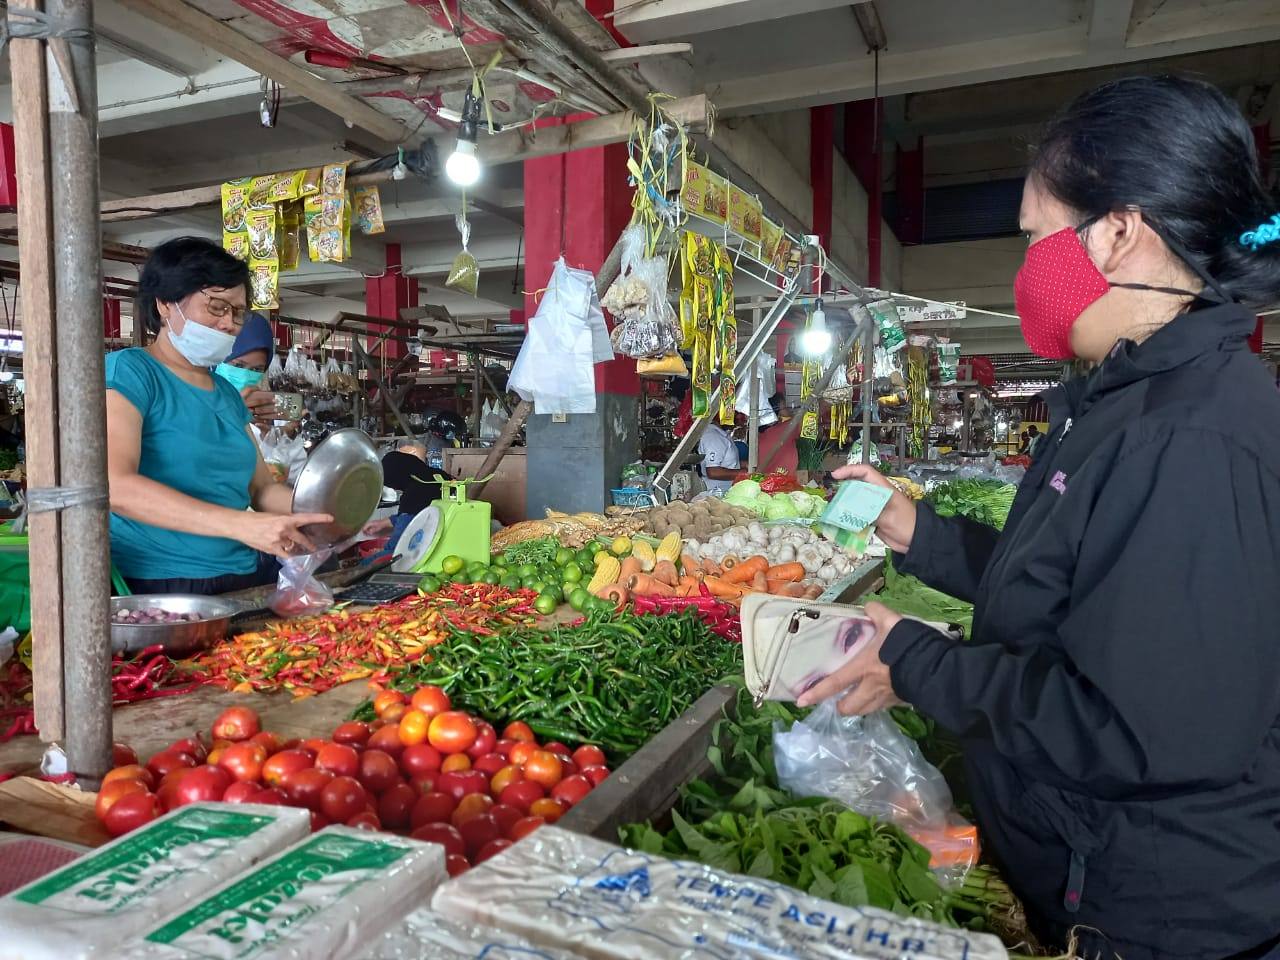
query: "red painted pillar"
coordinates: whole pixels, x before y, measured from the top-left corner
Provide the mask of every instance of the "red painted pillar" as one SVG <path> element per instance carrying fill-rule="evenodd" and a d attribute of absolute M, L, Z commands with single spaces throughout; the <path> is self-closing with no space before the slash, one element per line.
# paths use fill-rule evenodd
<path fill-rule="evenodd" d="M 898 216 L 895 231 L 899 240 L 904 244 L 919 244 L 923 242 L 925 207 L 923 138 L 918 136 L 915 148 L 911 150 L 904 150 L 898 145 L 895 156 Z"/>
<path fill-rule="evenodd" d="M 540 297 L 534 295 L 548 284 L 555 262 L 562 254 L 570 267 L 597 272 L 630 219 L 633 190 L 627 182 L 627 151 L 624 143 L 524 161 L 525 206 L 524 211 L 525 239 L 525 315 L 531 317 L 536 311 Z M 633 359 L 620 357 L 595 367 L 597 392 L 639 396 L 640 386 Z M 581 117 L 545 120 L 542 125 L 558 125 Z"/>
<path fill-rule="evenodd" d="M 400 320 L 400 309 L 418 305 L 418 284 L 416 280 L 403 276 L 400 244 L 392 243 L 386 245 L 386 267 L 382 276 L 366 278 L 366 314 L 372 317 Z M 400 341 L 386 340 L 378 350 L 378 354 L 390 360 L 400 359 L 407 353 L 407 345 Z M 367 349 L 372 349 L 378 337 L 370 336 Z M 385 330 L 389 327 L 375 326 L 375 330 Z M 393 334 L 399 336 L 403 331 L 396 329 Z"/>
<path fill-rule="evenodd" d="M 292 345 L 292 336 L 293 328 L 287 324 L 279 320 L 272 321 L 273 332 L 276 343 L 278 349 L 289 350 Z"/>
<path fill-rule="evenodd" d="M 830 255 L 833 225 L 835 105 L 825 105 L 811 108 L 810 122 L 810 179 L 812 190 L 812 228 L 824 250 Z M 821 293 L 823 288 L 820 282 L 814 292 Z"/>
<path fill-rule="evenodd" d="M 875 100 L 864 100 L 847 105 L 845 119 L 845 154 L 852 168 L 868 195 L 867 237 L 868 259 L 868 285 L 877 287 L 880 282 L 881 262 L 882 184 L 879 130 L 880 126 L 880 102 Z"/>
<path fill-rule="evenodd" d="M 117 339 L 122 336 L 121 317 L 121 300 L 110 297 L 103 297 L 103 325 L 104 339 Z"/>

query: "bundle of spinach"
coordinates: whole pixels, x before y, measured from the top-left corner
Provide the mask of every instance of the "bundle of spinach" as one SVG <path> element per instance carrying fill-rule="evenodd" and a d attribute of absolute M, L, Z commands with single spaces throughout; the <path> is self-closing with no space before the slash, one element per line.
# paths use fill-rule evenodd
<path fill-rule="evenodd" d="M 972 633 L 973 605 L 929 587 L 915 577 L 901 573 L 894 568 L 892 557 L 887 555 L 885 565 L 885 584 L 877 594 L 867 596 L 864 600 L 873 599 L 883 603 L 902 615 L 935 622 L 960 625 L 964 628 L 966 638 Z"/>
<path fill-rule="evenodd" d="M 940 516 L 961 515 L 999 529 L 1003 528 L 1018 488 L 1013 484 L 1008 484 L 998 480 L 973 478 L 954 480 L 939 484 L 926 494 L 926 499 Z"/>
<path fill-rule="evenodd" d="M 1017 904 L 1005 884 L 987 866 L 970 870 L 961 886 L 943 888 L 929 869 L 930 853 L 895 826 L 874 821 L 826 798 L 798 798 L 779 787 L 773 755 L 773 724 L 789 725 L 807 713 L 788 704 L 768 703 L 756 710 L 743 690 L 737 700 L 736 719 L 717 722 L 708 756 L 717 776 L 688 783 L 671 815 L 673 826 L 664 835 L 648 823 L 626 825 L 619 831 L 624 845 L 653 854 L 700 861 L 716 868 L 766 878 L 848 906 L 868 905 L 970 929 L 989 929 L 1016 938 Z M 897 721 L 910 735 L 927 731 L 930 725 L 913 712 L 903 712 Z"/>

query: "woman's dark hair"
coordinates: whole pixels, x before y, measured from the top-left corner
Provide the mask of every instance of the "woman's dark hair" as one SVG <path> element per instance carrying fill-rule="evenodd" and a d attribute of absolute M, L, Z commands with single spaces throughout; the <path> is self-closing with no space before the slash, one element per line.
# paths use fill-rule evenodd
<path fill-rule="evenodd" d="M 156 304 L 181 301 L 192 294 L 208 287 L 231 288 L 243 286 L 248 296 L 250 276 L 248 266 L 211 241 L 200 237 L 185 236 L 172 239 L 154 248 L 142 268 L 135 306 L 135 323 L 141 321 L 149 333 L 158 333 L 163 323 Z"/>
<path fill-rule="evenodd" d="M 1180 246 L 1231 297 L 1254 307 L 1280 301 L 1280 240 L 1251 249 L 1240 242 L 1241 234 L 1258 227 L 1280 211 L 1264 185 L 1251 129 L 1235 103 L 1214 86 L 1199 80 L 1175 76 L 1135 76 L 1109 82 L 1077 98 L 1049 124 L 1032 164 L 1032 175 L 1054 196 L 1087 219 L 1137 205 L 1149 222 Z"/>

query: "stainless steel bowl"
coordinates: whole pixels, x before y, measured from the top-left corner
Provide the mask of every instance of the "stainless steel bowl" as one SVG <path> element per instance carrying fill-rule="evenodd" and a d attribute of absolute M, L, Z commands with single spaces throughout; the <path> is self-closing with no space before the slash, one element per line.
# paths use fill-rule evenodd
<path fill-rule="evenodd" d="M 193 622 L 137 624 L 112 622 L 110 628 L 113 653 L 130 655 L 159 643 L 170 657 L 180 658 L 207 648 L 227 635 L 230 618 L 241 609 L 233 602 L 217 597 L 177 594 L 155 594 L 151 595 L 118 596 L 111 598 L 111 615 L 120 610 L 159 609 L 169 613 L 195 614 L 202 618 Z"/>
<path fill-rule="evenodd" d="M 367 434 L 355 428 L 346 428 L 334 432 L 314 449 L 295 483 L 292 505 L 294 513 L 322 513 L 334 516 L 332 523 L 303 526 L 301 530 L 319 547 L 332 546 L 358 533 L 373 515 L 380 501 L 383 485 L 382 465 L 373 442 Z"/>

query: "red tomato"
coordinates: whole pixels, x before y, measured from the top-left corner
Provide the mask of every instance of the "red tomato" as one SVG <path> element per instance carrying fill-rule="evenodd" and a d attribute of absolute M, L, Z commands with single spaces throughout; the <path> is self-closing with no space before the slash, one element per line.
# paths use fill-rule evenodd
<path fill-rule="evenodd" d="M 309 767 L 288 773 L 281 782 L 281 786 L 290 803 L 314 810 L 319 810 L 321 797 L 324 789 L 334 778 L 333 773 Z"/>
<path fill-rule="evenodd" d="M 167 811 L 175 807 L 177 787 L 183 778 L 191 773 L 194 768 L 179 767 L 167 774 L 160 782 L 155 792 L 162 810 Z"/>
<path fill-rule="evenodd" d="M 610 770 L 605 766 L 599 765 L 583 767 L 582 773 L 592 784 L 593 786 L 597 786 L 610 775 Z"/>
<path fill-rule="evenodd" d="M 453 795 L 457 799 L 472 793 L 489 793 L 489 779 L 483 772 L 472 770 L 461 772 L 441 773 L 437 779 L 435 785 L 436 789 Z"/>
<path fill-rule="evenodd" d="M 406 748 L 400 739 L 398 723 L 390 723 L 373 732 L 366 744 L 366 749 L 376 749 L 398 758 Z"/>
<path fill-rule="evenodd" d="M 524 817 L 524 813 L 516 808 L 505 804 L 495 804 L 488 811 L 498 824 L 503 836 L 508 836 L 509 832 L 516 823 Z"/>
<path fill-rule="evenodd" d="M 300 746 L 304 748 L 311 753 L 314 758 L 322 748 L 328 745 L 330 741 L 319 737 L 314 738 L 309 738 L 303 741 Z"/>
<path fill-rule="evenodd" d="M 410 702 L 412 708 L 421 712 L 430 718 L 452 710 L 451 700 L 442 688 L 432 685 L 428 685 L 419 688 L 413 695 Z"/>
<path fill-rule="evenodd" d="M 484 721 L 480 721 L 476 723 L 477 731 L 477 738 L 470 748 L 466 752 L 473 760 L 493 752 L 497 739 L 496 732 L 492 725 Z"/>
<path fill-rule="evenodd" d="M 283 791 L 274 787 L 260 790 L 249 798 L 247 802 L 256 804 L 273 805 L 288 805 L 288 801 L 286 796 Z"/>
<path fill-rule="evenodd" d="M 357 721 L 351 721 L 339 725 L 334 731 L 332 739 L 334 743 L 363 747 L 370 738 L 372 731 L 368 724 Z"/>
<path fill-rule="evenodd" d="M 313 810 L 310 814 L 311 823 L 310 826 L 310 831 L 314 833 L 331 825 L 331 821 L 321 813 Z"/>
<path fill-rule="evenodd" d="M 511 764 L 502 768 L 493 775 L 490 782 L 490 791 L 493 796 L 499 797 L 507 787 L 524 779 L 523 771 L 519 766 Z"/>
<path fill-rule="evenodd" d="M 458 753 L 446 756 L 443 761 L 441 767 L 441 772 L 445 773 L 466 771 L 472 768 L 471 758 L 466 753 Z"/>
<path fill-rule="evenodd" d="M 494 751 L 505 758 L 509 758 L 512 749 L 518 741 L 507 739 L 498 739 L 495 744 Z"/>
<path fill-rule="evenodd" d="M 524 764 L 523 770 L 525 779 L 539 784 L 548 790 L 556 785 L 563 777 L 563 767 L 558 757 L 547 751 L 535 751 Z"/>
<path fill-rule="evenodd" d="M 221 768 L 207 765 L 193 769 L 187 775 L 183 776 L 178 784 L 170 809 L 197 802 L 206 802 L 219 801 L 233 780 L 230 774 Z"/>
<path fill-rule="evenodd" d="M 285 748 L 284 741 L 278 734 L 268 731 L 262 731 L 249 738 L 249 742 L 257 744 L 263 747 L 268 757 L 269 757 Z"/>
<path fill-rule="evenodd" d="M 261 731 L 259 715 L 249 707 L 237 706 L 224 710 L 215 721 L 212 727 L 212 734 L 215 739 L 226 739 L 234 742 L 248 739 Z"/>
<path fill-rule="evenodd" d="M 512 846 L 512 841 L 504 838 L 497 838 L 487 843 L 484 847 L 479 850 L 475 857 L 475 864 L 482 863 Z"/>
<path fill-rule="evenodd" d="M 325 770 L 336 776 L 354 777 L 358 774 L 360 767 L 360 757 L 358 751 L 353 747 L 345 744 L 329 743 L 318 751 L 315 762 L 315 768 Z M 347 818 L 337 818 L 343 820 Z"/>
<path fill-rule="evenodd" d="M 216 764 L 223 769 L 236 781 L 256 782 L 261 778 L 263 766 L 267 758 L 265 748 L 260 745 L 249 742 L 243 742 L 234 744 L 222 751 Z"/>
<path fill-rule="evenodd" d="M 525 816 L 508 829 L 506 837 L 514 842 L 519 840 L 547 823 L 542 817 L 534 816 Z"/>
<path fill-rule="evenodd" d="M 508 786 L 500 793 L 499 802 L 515 807 L 523 812 L 528 813 L 532 803 L 544 797 L 545 793 L 540 785 L 531 781 L 519 781 Z"/>
<path fill-rule="evenodd" d="M 466 857 L 456 854 L 448 854 L 446 857 L 446 868 L 450 877 L 455 877 L 460 875 L 470 869 L 471 865 Z"/>
<path fill-rule="evenodd" d="M 359 780 L 365 788 L 375 794 L 380 794 L 392 786 L 402 782 L 399 769 L 394 758 L 382 751 L 373 749 L 364 751 L 360 758 Z"/>
<path fill-rule="evenodd" d="M 520 721 L 509 723 L 502 732 L 502 739 L 529 742 L 535 742 L 536 738 L 532 730 L 527 723 Z"/>
<path fill-rule="evenodd" d="M 575 763 L 581 768 L 592 766 L 602 766 L 606 764 L 606 758 L 604 753 L 598 746 L 590 745 L 583 745 L 573 752 L 572 757 Z"/>
<path fill-rule="evenodd" d="M 448 822 L 456 808 L 457 803 L 451 795 L 442 792 L 436 791 L 422 795 L 417 800 L 410 814 L 410 826 L 415 829 L 428 823 Z"/>
<path fill-rule="evenodd" d="M 399 722 L 409 710 L 408 704 L 404 702 L 388 705 L 379 716 L 379 719 L 389 724 L 395 724 Z"/>
<path fill-rule="evenodd" d="M 139 780 L 131 779 L 118 779 L 109 783 L 104 782 L 98 792 L 95 802 L 95 813 L 100 821 L 104 820 L 106 814 L 115 803 L 123 797 L 131 794 L 151 792 L 145 784 Z"/>
<path fill-rule="evenodd" d="M 550 741 L 543 745 L 543 749 L 553 753 L 559 756 L 564 756 L 571 757 L 572 753 L 566 745 L 558 741 Z"/>
<path fill-rule="evenodd" d="M 345 823 L 346 826 L 358 829 L 373 831 L 378 831 L 382 829 L 381 822 L 377 814 L 366 810 L 359 813 L 349 819 Z"/>
<path fill-rule="evenodd" d="M 428 773 L 411 778 L 408 782 L 418 796 L 436 790 L 436 784 L 440 775 L 435 773 Z"/>
<path fill-rule="evenodd" d="M 373 698 L 373 706 L 375 714 L 380 718 L 383 718 L 384 711 L 389 707 L 393 705 L 402 705 L 406 703 L 406 698 L 404 694 L 395 690 L 382 690 Z"/>
<path fill-rule="evenodd" d="M 440 771 L 442 767 L 443 757 L 437 749 L 425 743 L 419 743 L 403 748 L 399 761 L 400 769 L 406 776 L 411 777 L 427 774 L 434 774 Z"/>
<path fill-rule="evenodd" d="M 175 769 L 184 768 L 194 768 L 197 764 L 196 759 L 189 754 L 177 752 L 163 751 L 150 758 L 147 764 L 147 768 L 157 780 L 161 780 Z"/>
<path fill-rule="evenodd" d="M 439 844 L 444 847 L 447 855 L 465 856 L 466 845 L 459 831 L 448 823 L 431 822 L 417 828 L 410 834 L 411 838 L 419 841 Z"/>
<path fill-rule="evenodd" d="M 115 767 L 104 776 L 102 783 L 104 787 L 109 783 L 118 780 L 136 780 L 143 783 L 149 790 L 154 788 L 157 779 L 148 769 L 136 763 Z"/>
<path fill-rule="evenodd" d="M 338 776 L 329 782 L 321 792 L 319 808 L 322 813 L 334 822 L 343 823 L 365 810 L 368 798 L 366 791 L 356 779 L 348 776 Z"/>
<path fill-rule="evenodd" d="M 534 753 L 540 752 L 538 746 L 533 741 L 518 741 L 511 749 L 508 755 L 509 762 L 522 767 Z"/>
<path fill-rule="evenodd" d="M 258 783 L 245 781 L 237 781 L 230 784 L 224 792 L 222 798 L 222 802 L 229 803 L 245 803 L 252 802 L 250 798 L 263 791 Z"/>
<path fill-rule="evenodd" d="M 463 822 L 458 829 L 465 843 L 468 856 L 472 857 L 488 843 L 499 838 L 501 834 L 496 820 L 488 813 L 481 813 Z"/>
<path fill-rule="evenodd" d="M 476 742 L 478 731 L 474 720 L 468 715 L 460 711 L 446 711 L 437 714 L 431 719 L 428 736 L 430 744 L 445 754 L 455 754 L 464 752 Z"/>
<path fill-rule="evenodd" d="M 160 815 L 160 807 L 156 796 L 146 792 L 128 794 L 118 799 L 107 812 L 104 821 L 105 830 L 113 837 L 120 836 L 155 819 Z"/>
<path fill-rule="evenodd" d="M 112 747 L 113 755 L 112 763 L 113 767 L 121 767 L 129 765 L 136 765 L 139 761 L 137 754 L 131 747 L 123 743 L 115 742 Z"/>
<path fill-rule="evenodd" d="M 561 773 L 562 779 L 580 773 L 579 768 L 569 755 L 554 754 L 561 763 Z"/>
<path fill-rule="evenodd" d="M 408 710 L 398 722 L 398 730 L 401 743 L 406 747 L 426 742 L 431 719 L 418 710 Z"/>
<path fill-rule="evenodd" d="M 268 786 L 275 787 L 281 786 L 284 778 L 288 775 L 299 770 L 310 768 L 314 766 L 314 758 L 302 749 L 295 748 L 283 750 L 273 755 L 264 763 L 262 771 L 262 779 Z"/>
<path fill-rule="evenodd" d="M 461 799 L 449 819 L 452 824 L 460 828 L 463 823 L 475 816 L 489 812 L 494 805 L 493 799 L 485 794 L 468 794 Z"/>
<path fill-rule="evenodd" d="M 551 797 L 563 803 L 567 808 L 571 808 L 583 799 L 592 790 L 593 785 L 585 776 L 579 774 L 566 777 L 552 788 Z"/>
<path fill-rule="evenodd" d="M 198 763 L 204 763 L 207 758 L 209 752 L 204 743 L 196 736 L 179 739 L 173 742 L 166 750 L 172 752 L 186 753 L 194 757 Z"/>
<path fill-rule="evenodd" d="M 507 760 L 499 754 L 495 753 L 489 753 L 475 759 L 472 764 L 472 768 L 491 776 L 495 774 L 507 765 Z"/>
<path fill-rule="evenodd" d="M 393 786 L 380 795 L 377 807 L 379 817 L 386 828 L 392 830 L 399 830 L 409 827 L 411 812 L 419 796 L 409 785 L 401 783 Z"/>
<path fill-rule="evenodd" d="M 531 804 L 528 811 L 531 816 L 541 817 L 549 824 L 555 823 L 564 813 L 566 809 L 561 801 L 551 798 L 540 798 Z"/>

